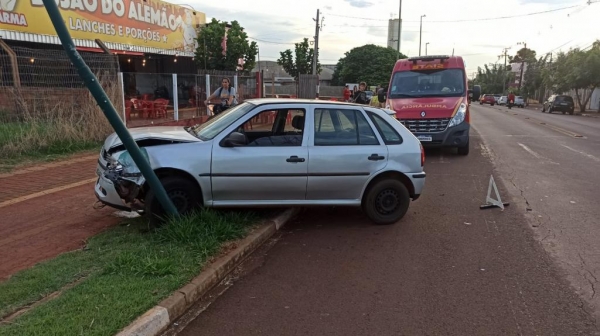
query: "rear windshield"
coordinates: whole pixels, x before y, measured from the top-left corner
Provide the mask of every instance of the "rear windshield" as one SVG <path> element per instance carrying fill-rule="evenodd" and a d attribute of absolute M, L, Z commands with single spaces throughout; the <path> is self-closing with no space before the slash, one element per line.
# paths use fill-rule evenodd
<path fill-rule="evenodd" d="M 390 90 L 390 99 L 400 98 L 427 97 L 457 97 L 464 96 L 465 90 L 465 84 L 464 73 L 462 69 L 442 69 L 442 70 L 408 71 L 397 72 L 393 75 L 392 86 Z"/>
<path fill-rule="evenodd" d="M 555 99 L 555 101 L 559 102 L 563 101 L 561 102 L 573 102 L 573 101 L 572 97 L 568 96 L 557 96 Z"/>

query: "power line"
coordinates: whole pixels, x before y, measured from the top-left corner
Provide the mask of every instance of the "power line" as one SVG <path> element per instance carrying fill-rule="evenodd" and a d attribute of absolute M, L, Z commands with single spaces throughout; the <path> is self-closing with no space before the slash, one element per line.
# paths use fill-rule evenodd
<path fill-rule="evenodd" d="M 488 18 L 469 19 L 447 20 L 428 20 L 427 23 L 447 23 L 470 22 L 485 21 L 498 20 L 509 19 L 543 14 L 555 12 L 582 6 L 583 5 L 573 5 L 549 10 L 516 15 L 498 17 Z M 332 16 L 364 20 L 381 21 L 388 21 L 388 19 L 379 19 L 359 17 L 347 16 L 329 13 L 327 14 Z M 403 20 L 403 22 L 420 22 L 418 21 L 408 21 Z"/>
<path fill-rule="evenodd" d="M 281 42 L 271 41 L 259 39 L 252 37 L 248 36 L 249 39 L 265 43 L 273 44 L 284 45 L 293 45 L 296 43 L 292 42 Z"/>

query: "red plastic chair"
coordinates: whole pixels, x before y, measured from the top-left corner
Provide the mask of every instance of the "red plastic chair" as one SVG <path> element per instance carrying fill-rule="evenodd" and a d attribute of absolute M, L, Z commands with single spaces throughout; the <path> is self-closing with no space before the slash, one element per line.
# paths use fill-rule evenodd
<path fill-rule="evenodd" d="M 125 102 L 125 109 L 126 121 L 130 121 L 131 119 L 131 114 L 133 111 L 133 109 L 134 105 L 132 101 L 128 100 L 126 101 Z"/>
<path fill-rule="evenodd" d="M 161 99 L 156 99 L 154 102 L 154 112 L 156 117 L 167 117 L 167 112 L 168 100 L 160 98 Z"/>

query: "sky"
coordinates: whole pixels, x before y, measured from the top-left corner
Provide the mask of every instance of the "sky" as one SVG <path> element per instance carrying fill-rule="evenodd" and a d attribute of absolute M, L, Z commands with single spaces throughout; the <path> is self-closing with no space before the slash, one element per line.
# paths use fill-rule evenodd
<path fill-rule="evenodd" d="M 445 0 L 402 0 L 402 35 L 401 52 L 409 56 L 417 56 L 419 52 L 419 17 L 424 14 L 422 32 L 422 53 L 425 54 L 425 43 L 429 43 L 428 54 L 452 54 L 464 56 L 469 76 L 485 63 L 504 62 L 499 57 L 504 48 L 510 48 L 508 53 L 512 55 L 526 43 L 528 48 L 536 50 L 539 55 L 578 47 L 585 48 L 600 37 L 598 22 L 600 15 L 600 0 L 570 0 L 457 0 L 452 2 Z M 365 44 L 387 45 L 388 19 L 398 17 L 399 0 L 310 0 L 296 1 L 256 0 L 249 1 L 229 0 L 214 2 L 184 0 L 197 10 L 206 13 L 207 21 L 213 18 L 223 21 L 237 20 L 245 30 L 250 38 L 258 43 L 261 60 L 277 60 L 281 51 L 294 48 L 294 43 L 302 41 L 305 37 L 312 41 L 315 34 L 315 16 L 318 8 L 324 18 L 319 42 L 320 64 L 335 64 L 347 51 Z M 534 15 L 530 14 L 544 11 L 553 11 Z M 507 19 L 495 19 L 500 17 L 514 17 Z M 173 3 L 184 3 L 178 0 Z"/>

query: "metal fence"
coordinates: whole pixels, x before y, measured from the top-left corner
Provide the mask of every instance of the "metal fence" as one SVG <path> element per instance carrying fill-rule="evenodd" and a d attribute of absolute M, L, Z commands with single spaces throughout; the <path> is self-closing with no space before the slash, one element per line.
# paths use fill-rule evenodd
<path fill-rule="evenodd" d="M 13 47 L 8 50 L 4 48 L 0 48 L 0 119 L 7 121 L 19 120 L 28 117 L 45 118 L 54 115 L 57 109 L 68 109 L 74 111 L 87 109 L 89 104 L 96 106 L 74 67 L 63 50 L 52 50 L 32 49 L 21 47 Z M 122 101 L 122 95 L 118 85 L 118 61 L 115 55 L 84 53 L 82 57 L 97 77 L 113 101 Z"/>
<path fill-rule="evenodd" d="M 228 78 L 232 86 L 236 88 L 238 104 L 247 99 L 256 98 L 258 94 L 257 80 L 256 75 L 248 75 L 240 76 L 234 72 L 216 71 L 207 71 L 200 74 L 161 74 L 139 73 L 124 73 L 120 75 L 124 93 L 123 107 L 124 111 L 123 117 L 129 127 L 155 124 L 190 119 L 208 117 L 211 113 L 211 105 L 204 104 L 207 98 L 218 90 L 221 85 L 223 78 Z"/>

